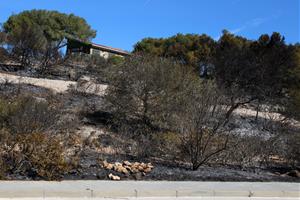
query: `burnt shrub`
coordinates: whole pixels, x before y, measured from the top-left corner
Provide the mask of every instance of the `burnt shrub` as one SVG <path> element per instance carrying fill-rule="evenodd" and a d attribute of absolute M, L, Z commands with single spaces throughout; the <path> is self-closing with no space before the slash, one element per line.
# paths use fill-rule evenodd
<path fill-rule="evenodd" d="M 6 167 L 6 165 L 2 158 L 2 155 L 0 155 L 0 180 L 1 180 L 5 179 L 5 175 L 7 170 Z"/>
<path fill-rule="evenodd" d="M 286 133 L 282 132 L 278 134 L 266 136 L 258 135 L 232 135 L 230 138 L 227 150 L 221 153 L 218 157 L 214 162 L 239 166 L 242 168 L 247 167 L 270 167 L 274 166 L 297 167 L 299 164 L 299 157 L 300 153 L 299 148 L 299 133 Z"/>
<path fill-rule="evenodd" d="M 228 121 L 231 113 L 237 107 L 230 107 L 225 97 L 217 87 L 214 81 L 208 80 L 202 80 L 197 77 L 189 67 L 183 65 L 178 61 L 146 55 L 135 55 L 128 57 L 122 64 L 111 67 L 111 72 L 108 76 L 109 80 L 109 86 L 104 99 L 107 103 L 107 109 L 113 114 L 114 118 L 113 122 L 121 134 L 133 139 L 136 145 L 133 151 L 141 157 L 151 157 L 159 152 L 168 154 L 172 148 L 172 140 L 174 141 L 179 152 L 184 153 L 183 161 L 190 162 L 194 171 L 227 148 L 228 138 L 225 133 L 224 126 Z M 177 133 L 169 137 L 163 132 L 172 132 Z"/>
<path fill-rule="evenodd" d="M 1 125 L 0 123 L 1 128 L 5 128 L 16 134 L 23 133 L 27 133 L 42 132 L 50 130 L 54 125 L 56 121 L 57 117 L 57 111 L 55 108 L 51 108 L 47 102 L 43 101 L 39 101 L 32 97 L 26 96 L 20 96 L 13 99 L 0 98 L 0 119 Z"/>
<path fill-rule="evenodd" d="M 178 133 L 170 131 L 165 132 L 159 133 L 154 135 L 152 139 L 153 140 L 153 144 L 156 145 L 156 155 L 159 156 L 163 157 L 167 159 L 173 160 L 177 160 L 181 159 L 181 154 L 180 149 L 181 143 L 180 136 Z"/>
<path fill-rule="evenodd" d="M 51 136 L 44 133 L 16 134 L 11 134 L 8 132 L 2 133 L 2 137 L 7 138 L 1 141 L 1 145 L 7 147 L 2 149 L 2 153 L 0 158 L 4 165 L 2 165 L 3 169 L 2 172 L 16 175 L 17 174 L 29 177 L 33 179 L 38 178 L 48 180 L 56 180 L 60 179 L 63 174 L 67 172 L 69 168 L 67 164 L 63 153 L 64 149 L 59 138 L 55 136 Z"/>
<path fill-rule="evenodd" d="M 300 135 L 297 131 L 296 133 L 288 134 L 286 137 L 286 144 L 287 150 L 286 148 L 285 156 L 286 158 L 292 166 L 299 166 L 300 162 Z"/>
<path fill-rule="evenodd" d="M 63 144 L 62 137 L 53 133 L 57 127 L 56 126 L 56 121 L 58 113 L 56 108 L 54 108 L 44 100 L 38 100 L 32 97 L 24 96 L 17 96 L 14 98 L 0 98 L 0 171 L 0 178 L 4 179 L 7 174 L 13 175 L 19 175 L 28 177 L 48 180 L 55 180 L 60 179 L 63 174 L 67 172 L 69 168 L 64 155 L 65 150 Z"/>

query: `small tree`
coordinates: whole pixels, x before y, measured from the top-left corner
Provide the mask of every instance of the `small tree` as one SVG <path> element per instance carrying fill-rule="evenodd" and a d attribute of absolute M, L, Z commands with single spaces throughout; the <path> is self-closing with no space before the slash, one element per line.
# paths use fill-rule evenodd
<path fill-rule="evenodd" d="M 6 43 L 7 39 L 6 35 L 3 31 L 2 24 L 0 24 L 0 62 L 2 62 L 8 59 L 8 53 L 4 47 L 3 45 Z"/>
<path fill-rule="evenodd" d="M 66 38 L 74 38 L 87 41 L 96 36 L 96 33 L 86 22 L 83 18 L 78 17 L 72 14 L 68 15 L 56 11 L 38 10 L 32 10 L 30 11 L 25 11 L 15 15 L 10 16 L 8 20 L 4 23 L 3 27 L 8 39 L 7 43 L 11 52 L 15 58 L 19 60 L 23 66 L 39 66 L 43 72 L 47 67 L 57 63 L 63 61 L 60 51 L 62 48 L 66 46 Z"/>
<path fill-rule="evenodd" d="M 193 78 L 198 78 L 186 67 L 166 58 L 136 55 L 128 58 L 123 62 L 118 65 L 111 66 L 108 77 L 109 85 L 105 98 L 108 103 L 109 109 L 114 114 L 114 124 L 122 134 L 125 134 L 126 138 L 131 138 L 135 139 L 137 146 L 136 145 L 138 156 L 147 156 L 154 151 L 156 147 L 153 143 L 153 136 L 161 132 L 166 129 L 170 129 L 169 122 L 172 114 L 175 110 L 179 109 L 184 100 L 185 90 L 193 86 Z"/>
<path fill-rule="evenodd" d="M 134 53 L 140 52 L 147 53 L 156 56 L 174 58 L 181 61 L 187 65 L 193 66 L 195 72 L 199 73 L 199 67 L 202 66 L 206 68 L 212 64 L 213 58 L 215 53 L 216 43 L 212 38 L 204 34 L 200 35 L 196 34 L 177 34 L 173 36 L 168 38 L 146 38 L 142 40 L 135 44 L 134 49 Z M 201 74 L 204 76 L 209 75 L 205 72 Z M 206 71 L 206 69 L 203 70 Z"/>
<path fill-rule="evenodd" d="M 118 116 L 124 119 L 129 120 L 129 119 L 143 124 L 152 129 L 166 126 L 166 122 L 172 110 L 177 109 L 176 107 L 179 106 L 182 100 L 182 95 L 185 89 L 190 88 L 193 81 L 191 79 L 196 77 L 185 67 L 171 60 L 163 58 L 139 55 L 130 57 L 124 62 L 119 65 L 112 66 L 109 77 L 109 86 L 106 99 L 111 105 L 111 110 Z"/>
<path fill-rule="evenodd" d="M 110 109 L 114 114 L 118 122 L 117 126 L 122 128 L 121 133 L 127 132 L 132 135 L 139 135 L 142 140 L 137 142 L 142 144 L 141 148 L 145 150 L 156 149 L 151 143 L 153 133 L 164 134 L 165 130 L 174 131 L 181 142 L 180 148 L 188 161 L 192 163 L 194 169 L 205 163 L 213 156 L 225 149 L 228 140 L 226 136 L 222 134 L 225 130 L 223 129 L 229 118 L 231 110 L 226 104 L 224 98 L 214 84 L 210 82 L 201 82 L 199 78 L 190 70 L 186 67 L 168 59 L 148 56 L 134 56 L 129 58 L 122 64 L 112 68 L 109 85 L 106 98 L 110 105 Z"/>
<path fill-rule="evenodd" d="M 277 33 L 276 32 L 271 35 L 263 35 L 256 41 L 247 40 L 247 39 L 239 36 L 235 36 L 225 30 L 222 36 L 219 40 L 216 51 L 216 55 L 214 60 L 215 70 L 214 74 L 217 81 L 218 86 L 225 89 L 227 95 L 231 97 L 232 107 L 237 107 L 245 103 L 248 103 L 256 100 L 257 104 L 257 109 L 258 111 L 260 102 L 272 101 L 277 100 L 285 96 L 289 85 L 295 84 L 295 81 L 290 80 L 288 73 L 296 67 L 293 57 L 293 48 L 285 44 L 284 37 Z"/>
<path fill-rule="evenodd" d="M 41 55 L 40 54 L 43 50 L 47 41 L 43 39 L 43 32 L 37 26 L 31 27 L 25 22 L 24 23 L 20 25 L 20 27 L 15 28 L 14 32 L 10 34 L 8 34 L 8 38 L 7 41 L 9 44 L 9 49 L 8 49 L 10 53 L 14 59 L 20 62 L 23 67 L 28 66 L 33 66 L 35 65 L 37 61 L 41 59 Z"/>
<path fill-rule="evenodd" d="M 218 154 L 227 148 L 228 136 L 226 133 L 228 129 L 224 128 L 228 120 L 228 114 L 230 106 L 227 106 L 224 96 L 219 92 L 214 83 L 210 82 L 204 82 L 200 83 L 186 94 L 185 102 L 181 106 L 180 110 L 173 115 L 173 125 L 180 134 L 181 144 L 181 150 L 184 157 L 187 161 L 191 162 L 193 171 L 197 169 L 202 165 L 208 162 L 210 158 Z"/>
<path fill-rule="evenodd" d="M 285 116 L 286 115 L 293 118 L 294 118 L 298 120 L 300 119 L 300 44 L 296 44 L 294 47 L 294 54 L 293 59 L 291 59 L 295 64 L 295 68 L 289 71 L 289 74 L 288 79 L 290 82 L 288 86 L 289 99 L 288 100 L 286 104 Z"/>

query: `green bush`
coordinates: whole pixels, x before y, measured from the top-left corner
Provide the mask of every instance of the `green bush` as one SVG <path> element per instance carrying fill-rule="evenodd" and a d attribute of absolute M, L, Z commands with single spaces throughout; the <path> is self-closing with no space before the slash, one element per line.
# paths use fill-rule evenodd
<path fill-rule="evenodd" d="M 125 61 L 124 57 L 113 55 L 114 56 L 110 56 L 108 59 L 108 63 L 112 65 L 117 65 L 123 63 Z"/>

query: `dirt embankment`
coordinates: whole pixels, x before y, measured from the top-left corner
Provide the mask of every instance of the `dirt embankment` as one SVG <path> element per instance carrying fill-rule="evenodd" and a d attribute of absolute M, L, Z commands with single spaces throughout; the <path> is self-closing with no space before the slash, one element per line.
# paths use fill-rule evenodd
<path fill-rule="evenodd" d="M 94 141 L 99 141 L 100 148 L 91 147 L 78 147 L 84 149 L 81 153 L 79 162 L 80 166 L 77 170 L 73 171 L 64 177 L 64 179 L 95 179 L 108 180 L 110 173 L 120 176 L 122 180 L 169 180 L 184 181 L 188 180 L 197 181 L 206 181 L 210 180 L 217 181 L 293 181 L 299 182 L 299 178 L 290 177 L 284 173 L 291 169 L 280 169 L 244 168 L 240 168 L 237 166 L 202 166 L 198 171 L 192 171 L 184 167 L 164 163 L 159 161 L 153 162 L 154 168 L 151 172 L 140 176 L 128 176 L 121 173 L 117 174 L 116 171 L 103 168 L 98 162 L 99 158 L 106 159 L 111 162 L 123 161 L 129 157 L 119 158 L 120 155 L 115 156 L 118 146 L 119 135 L 108 132 L 99 124 L 89 121 L 82 120 L 77 129 L 76 134 L 80 140 L 87 141 L 92 132 Z M 0 73 L 0 83 L 22 84 L 28 87 L 28 91 L 31 95 L 33 93 L 30 89 L 38 88 L 42 90 L 50 91 L 51 90 L 56 93 L 64 93 L 67 95 L 71 88 L 91 94 L 97 94 L 92 97 L 86 97 L 83 95 L 76 93 L 68 99 L 67 108 L 76 110 L 82 104 L 86 108 L 85 101 L 91 103 L 101 106 L 101 97 L 105 92 L 107 85 L 95 84 L 88 78 L 83 78 L 77 82 L 73 81 L 55 80 L 39 78 L 24 77 L 10 74 Z M 272 121 L 281 121 L 283 116 L 276 112 L 259 112 L 257 121 L 255 120 L 256 116 L 256 111 L 247 107 L 236 109 L 232 119 L 235 126 L 232 132 L 242 134 L 268 134 L 268 130 L 264 126 L 269 126 Z M 131 162 L 142 161 L 134 157 L 129 159 Z M 12 179 L 25 179 L 28 177 L 12 177 Z M 76 148 L 70 148 L 71 152 Z M 39 96 L 44 95 L 39 92 Z M 144 163 L 149 161 L 142 160 Z"/>
<path fill-rule="evenodd" d="M 54 92 L 61 93 L 65 92 L 71 88 L 86 92 L 86 93 L 90 93 L 94 94 L 95 93 L 99 95 L 103 95 L 105 90 L 107 87 L 107 85 L 101 84 L 97 84 L 87 81 L 83 81 L 80 85 L 79 83 L 74 81 L 54 80 L 42 78 L 36 78 L 26 77 L 9 74 L 4 73 L 0 73 L 0 83 L 4 83 L 23 84 L 27 84 L 45 88 L 53 90 Z"/>

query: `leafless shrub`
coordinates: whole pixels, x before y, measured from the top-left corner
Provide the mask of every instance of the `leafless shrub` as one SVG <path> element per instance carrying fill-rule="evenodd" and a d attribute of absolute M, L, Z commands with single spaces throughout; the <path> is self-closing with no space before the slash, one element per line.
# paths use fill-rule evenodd
<path fill-rule="evenodd" d="M 7 167 L 4 160 L 3 159 L 3 155 L 2 154 L 4 153 L 1 153 L 0 156 L 0 180 L 4 180 L 7 172 Z"/>
<path fill-rule="evenodd" d="M 180 160 L 182 159 L 180 150 L 181 142 L 180 138 L 178 133 L 173 131 L 165 131 L 167 132 L 163 132 L 156 134 L 152 137 L 152 141 L 153 143 L 156 147 L 155 156 L 159 157 L 160 159 L 175 160 Z"/>
<path fill-rule="evenodd" d="M 220 93 L 213 82 L 207 81 L 200 83 L 188 92 L 185 96 L 187 97 L 183 105 L 182 104 L 179 112 L 175 112 L 173 124 L 179 134 L 179 137 L 181 141 L 181 151 L 184 156 L 184 158 L 192 164 L 192 169 L 196 170 L 202 165 L 208 162 L 212 157 L 216 156 L 227 148 L 228 140 L 229 138 L 227 134 L 229 130 L 224 127 L 228 120 L 227 115 L 230 108 L 226 103 L 224 96 Z"/>
<path fill-rule="evenodd" d="M 289 134 L 287 135 L 286 140 L 287 149 L 286 152 L 286 157 L 289 161 L 292 166 L 299 166 L 300 162 L 300 136 L 299 132 L 294 132 L 296 133 Z"/>
<path fill-rule="evenodd" d="M 263 131 L 256 134 L 232 135 L 226 151 L 221 154 L 217 162 L 228 164 L 232 164 L 237 165 L 241 167 L 259 167 L 277 166 L 275 165 L 284 166 L 282 165 L 289 166 L 293 165 L 296 166 L 297 160 L 299 153 L 297 146 L 298 146 L 299 140 L 297 132 L 295 132 L 294 128 L 285 123 L 274 118 L 274 116 L 271 116 L 268 118 L 259 119 L 256 123 L 257 128 L 261 128 Z M 270 116 L 270 113 L 266 115 Z"/>
<path fill-rule="evenodd" d="M 270 156 L 274 154 L 273 141 L 272 139 L 265 139 L 259 136 L 247 136 L 245 135 L 243 136 L 236 135 L 231 137 L 227 150 L 221 153 L 218 160 L 215 162 L 240 166 L 241 168 L 248 167 L 253 167 L 258 166 L 261 164 L 266 164 L 269 160 Z"/>

